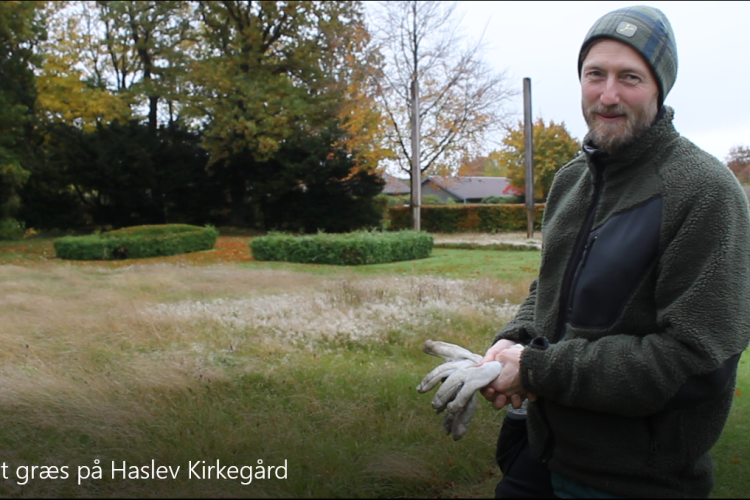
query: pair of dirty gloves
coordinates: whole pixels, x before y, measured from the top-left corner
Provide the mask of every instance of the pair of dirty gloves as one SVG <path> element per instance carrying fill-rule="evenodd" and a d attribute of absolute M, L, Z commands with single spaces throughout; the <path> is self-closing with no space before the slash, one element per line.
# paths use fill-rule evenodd
<path fill-rule="evenodd" d="M 502 364 L 498 361 L 490 361 L 478 366 L 484 357 L 457 345 L 439 341 L 427 340 L 422 348 L 426 353 L 443 358 L 445 362 L 428 373 L 416 388 L 421 393 L 425 393 L 433 389 L 438 383 L 443 382 L 432 401 L 432 407 L 439 413 L 447 410 L 443 423 L 444 430 L 456 440 L 461 439 L 468 429 L 469 424 L 478 406 L 478 391 L 493 381 L 502 372 Z"/>

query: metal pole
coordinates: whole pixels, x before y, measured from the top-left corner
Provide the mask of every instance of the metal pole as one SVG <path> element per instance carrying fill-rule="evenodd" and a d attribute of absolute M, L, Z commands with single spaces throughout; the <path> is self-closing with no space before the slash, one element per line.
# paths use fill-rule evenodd
<path fill-rule="evenodd" d="M 525 171 L 526 175 L 525 182 L 525 202 L 527 213 L 527 237 L 532 238 L 534 234 L 534 193 L 533 170 L 533 127 L 531 111 L 531 78 L 524 78 L 523 83 L 524 105 L 524 124 L 525 146 Z"/>
<path fill-rule="evenodd" d="M 420 213 L 421 205 L 421 183 L 420 160 L 420 119 L 419 115 L 420 111 L 418 82 L 415 78 L 412 82 L 411 89 L 412 114 L 411 119 L 412 133 L 411 137 L 412 147 L 411 184 L 411 191 L 412 197 L 411 201 L 413 228 L 416 232 L 421 230 L 421 217 Z"/>

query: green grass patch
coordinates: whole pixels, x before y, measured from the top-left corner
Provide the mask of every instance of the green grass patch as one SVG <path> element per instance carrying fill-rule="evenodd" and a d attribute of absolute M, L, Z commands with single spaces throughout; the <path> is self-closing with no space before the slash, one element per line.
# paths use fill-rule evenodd
<path fill-rule="evenodd" d="M 491 252 L 447 249 L 434 249 L 430 257 L 417 260 L 346 268 L 345 273 L 358 276 L 375 276 L 379 275 L 390 276 L 398 275 L 415 276 L 439 276 L 458 279 L 494 278 L 514 283 L 523 283 L 527 285 L 536 277 L 541 257 L 540 251 Z M 254 269 L 280 270 L 329 276 L 342 274 L 342 269 L 338 266 L 314 264 L 301 264 L 281 262 L 248 262 L 241 266 Z"/>
<path fill-rule="evenodd" d="M 345 234 L 320 234 L 307 236 L 297 236 L 281 233 L 272 233 L 266 236 L 255 238 L 249 243 L 254 259 L 264 261 L 279 261 L 341 265 L 357 265 L 372 264 L 419 259 L 428 257 L 433 247 L 433 237 L 425 232 L 403 231 L 393 233 L 359 231 Z"/>
<path fill-rule="evenodd" d="M 537 245 L 532 243 L 516 242 L 494 243 L 490 244 L 467 242 L 445 242 L 441 243 L 435 244 L 435 248 L 455 249 L 478 250 L 508 250 L 513 251 L 536 250 L 540 250 Z"/>
<path fill-rule="evenodd" d="M 711 452 L 714 463 L 716 485 L 711 495 L 712 498 L 750 498 L 750 423 L 748 419 L 750 415 L 750 357 L 746 352 L 739 362 L 735 397 L 728 421 L 721 438 Z"/>
<path fill-rule="evenodd" d="M 481 403 L 466 436 L 456 443 L 442 432 L 440 416 L 430 408 L 431 394 L 417 394 L 416 383 L 441 360 L 424 354 L 420 348 L 427 337 L 452 342 L 481 353 L 501 324 L 491 306 L 506 299 L 518 304 L 538 270 L 541 252 L 435 249 L 427 259 L 349 267 L 264 261 L 206 267 L 141 263 L 119 269 L 87 264 L 73 265 L 37 261 L 51 248 L 47 239 L 0 243 L 0 250 L 27 264 L 0 266 L 0 312 L 3 318 L 4 391 L 0 395 L 0 442 L 11 479 L 19 466 L 68 465 L 70 479 L 35 479 L 21 486 L 16 479 L 0 481 L 1 497 L 363 497 L 490 497 L 500 475 L 493 461 L 495 443 L 503 414 Z M 750 484 L 748 416 L 750 409 L 750 357 L 740 361 L 735 402 L 721 440 L 712 451 L 717 476 L 713 497 L 748 497 Z M 286 479 L 256 479 L 244 486 L 240 480 L 190 478 L 186 467 L 201 460 L 213 466 L 218 459 L 223 466 L 287 465 Z M 340 336 L 297 345 L 289 332 L 295 328 L 303 334 L 317 327 L 315 320 L 330 320 L 331 330 L 340 329 L 349 316 L 359 325 L 388 324 L 374 340 L 350 341 Z M 150 466 L 152 459 L 157 465 L 180 467 L 178 479 L 112 479 L 112 465 Z M 78 466 L 92 467 L 98 459 L 103 478 L 75 481 Z M 153 308 L 173 307 L 173 316 L 154 317 Z M 188 317 L 183 302 L 206 315 Z M 242 326 L 243 312 L 259 321 Z M 483 308 L 468 309 L 480 301 Z"/>

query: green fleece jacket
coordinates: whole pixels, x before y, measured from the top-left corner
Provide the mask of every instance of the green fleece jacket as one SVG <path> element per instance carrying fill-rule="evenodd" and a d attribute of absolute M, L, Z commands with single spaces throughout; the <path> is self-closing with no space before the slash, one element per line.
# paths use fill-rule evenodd
<path fill-rule="evenodd" d="M 530 344 L 523 351 L 520 367 L 523 387 L 540 398 L 528 410 L 529 439 L 533 451 L 554 471 L 593 488 L 624 497 L 706 497 L 714 486 L 710 450 L 721 434 L 731 406 L 738 358 L 750 340 L 750 217 L 747 198 L 729 168 L 675 132 L 672 108 L 664 107 L 657 122 L 627 150 L 612 157 L 584 145 L 584 153 L 558 171 L 548 198 L 543 224 L 544 241 L 540 271 L 516 317 L 497 334 L 495 341 L 505 338 Z"/>

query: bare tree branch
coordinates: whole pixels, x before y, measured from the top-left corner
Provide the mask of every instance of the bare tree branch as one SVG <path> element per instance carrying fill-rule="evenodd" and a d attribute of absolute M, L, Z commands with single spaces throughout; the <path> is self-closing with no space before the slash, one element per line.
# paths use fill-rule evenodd
<path fill-rule="evenodd" d="M 383 66 L 375 75 L 378 91 L 378 102 L 388 120 L 387 139 L 391 150 L 395 153 L 394 163 L 406 172 L 410 172 L 411 154 L 410 120 L 411 98 L 410 87 L 413 80 L 418 80 L 420 88 L 420 116 L 422 143 L 419 168 L 423 172 L 456 172 L 463 157 L 483 150 L 487 134 L 504 126 L 509 115 L 506 105 L 517 92 L 509 87 L 505 73 L 492 71 L 481 58 L 482 39 L 467 43 L 459 30 L 461 18 L 456 12 L 456 3 L 408 0 L 382 3 L 374 13 L 371 30 L 384 58 Z"/>

